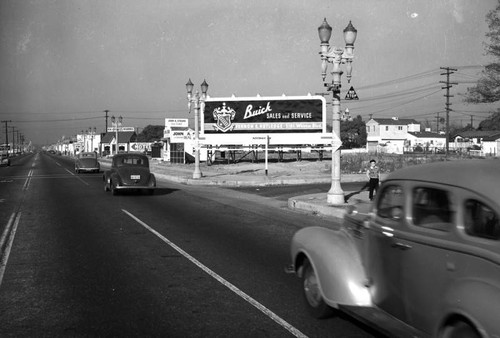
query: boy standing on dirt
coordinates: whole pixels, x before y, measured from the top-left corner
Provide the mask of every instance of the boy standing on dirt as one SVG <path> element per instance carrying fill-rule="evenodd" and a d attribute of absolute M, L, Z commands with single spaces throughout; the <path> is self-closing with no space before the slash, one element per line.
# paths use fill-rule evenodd
<path fill-rule="evenodd" d="M 376 166 L 376 161 L 372 159 L 370 162 L 370 167 L 368 168 L 366 173 L 369 180 L 369 197 L 370 201 L 372 201 L 374 196 L 374 191 L 377 193 L 380 180 L 380 172 L 378 166 Z"/>

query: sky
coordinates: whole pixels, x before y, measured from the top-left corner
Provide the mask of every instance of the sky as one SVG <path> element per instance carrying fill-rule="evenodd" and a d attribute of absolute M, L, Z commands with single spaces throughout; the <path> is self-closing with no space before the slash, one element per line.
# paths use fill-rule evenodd
<path fill-rule="evenodd" d="M 189 118 L 192 125 L 193 114 L 188 111 L 185 84 L 190 78 L 197 90 L 204 79 L 209 84 L 208 95 L 214 97 L 282 96 L 298 96 L 325 92 L 321 74 L 320 45 L 317 29 L 325 18 L 333 29 L 330 45 L 344 47 L 343 30 L 351 20 L 358 32 L 354 53 L 352 80 L 348 84 L 345 74 L 342 78 L 342 99 L 351 85 L 356 91 L 359 101 L 341 101 L 341 110 L 348 108 L 352 116 L 361 115 L 366 122 L 370 116 L 412 118 L 436 128 L 436 115 L 445 116 L 445 99 L 443 67 L 456 68 L 449 80 L 456 83 L 452 89 L 450 122 L 464 126 L 472 121 L 475 127 L 499 105 L 464 105 L 462 94 L 476 81 L 483 66 L 492 61 L 485 53 L 487 26 L 484 16 L 498 5 L 497 0 L 188 0 L 0 0 L 0 121 L 11 121 L 0 125 L 0 143 L 5 139 L 5 125 L 23 135 L 26 140 L 38 145 L 50 144 L 95 127 L 99 133 L 105 130 L 105 110 L 109 110 L 109 116 L 123 116 L 123 126 L 142 128 L 148 125 L 163 125 L 166 118 Z"/>

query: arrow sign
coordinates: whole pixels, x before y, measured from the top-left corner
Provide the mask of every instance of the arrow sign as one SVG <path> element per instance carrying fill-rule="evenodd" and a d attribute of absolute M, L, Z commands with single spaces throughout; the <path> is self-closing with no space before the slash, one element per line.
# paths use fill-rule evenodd
<path fill-rule="evenodd" d="M 359 100 L 358 96 L 353 87 L 351 86 L 347 93 L 345 97 L 345 100 Z"/>

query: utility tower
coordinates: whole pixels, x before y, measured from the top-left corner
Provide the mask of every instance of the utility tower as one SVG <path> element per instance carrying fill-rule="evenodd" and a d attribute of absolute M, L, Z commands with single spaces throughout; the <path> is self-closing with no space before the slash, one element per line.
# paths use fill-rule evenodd
<path fill-rule="evenodd" d="M 450 101 L 450 97 L 453 97 L 453 95 L 450 95 L 450 88 L 453 86 L 451 85 L 455 85 L 459 84 L 457 83 L 450 82 L 450 75 L 457 71 L 457 69 L 455 69 L 448 67 L 440 67 L 440 69 L 442 69 L 446 71 L 445 73 L 441 73 L 441 75 L 446 75 L 446 81 L 440 81 L 440 83 L 444 83 L 446 85 L 441 89 L 446 89 L 446 94 L 444 95 L 446 98 L 446 104 L 445 102 L 446 108 L 445 107 L 446 113 L 446 156 L 448 156 L 449 150 L 449 137 L 450 137 L 449 133 L 450 129 L 449 122 L 449 112 L 453 110 L 450 108 L 451 104 Z"/>

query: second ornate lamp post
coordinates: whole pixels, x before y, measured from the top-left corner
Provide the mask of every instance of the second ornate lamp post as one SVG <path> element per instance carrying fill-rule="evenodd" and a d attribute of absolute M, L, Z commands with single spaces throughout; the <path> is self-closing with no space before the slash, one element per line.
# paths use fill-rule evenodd
<path fill-rule="evenodd" d="M 342 69 L 340 69 L 340 65 L 346 63 L 347 78 L 349 83 L 351 78 L 354 43 L 357 35 L 357 31 L 350 22 L 344 30 L 344 38 L 346 45 L 344 48 L 330 47 L 329 42 L 333 28 L 327 23 L 326 18 L 318 29 L 321 49 L 320 54 L 322 62 L 322 78 L 325 86 L 332 91 L 333 96 L 332 101 L 333 110 L 332 129 L 332 184 L 327 196 L 327 203 L 335 205 L 344 204 L 345 200 L 344 193 L 341 187 L 340 180 L 341 173 L 340 168 L 340 148 L 335 149 L 336 145 L 333 143 L 340 138 L 340 94 Z M 332 63 L 333 67 L 331 72 L 332 78 L 332 83 L 325 82 L 328 65 L 328 63 Z"/>
<path fill-rule="evenodd" d="M 117 118 L 114 117 L 116 116 L 112 116 L 111 119 L 112 124 L 115 130 L 116 144 L 116 149 L 115 154 L 118 154 L 118 145 L 119 147 L 118 138 L 118 132 L 119 126 L 123 125 L 122 124 L 122 120 L 123 120 L 122 116 L 120 116 Z M 112 153 L 112 147 L 111 149 L 111 155 Z"/>
<path fill-rule="evenodd" d="M 200 168 L 200 151 L 199 136 L 200 110 L 203 110 L 204 108 L 205 101 L 207 97 L 208 85 L 204 79 L 203 83 L 200 85 L 202 92 L 201 98 L 197 90 L 193 97 L 192 93 L 194 85 L 190 79 L 186 85 L 187 92 L 188 108 L 191 109 L 191 104 L 194 104 L 195 116 L 194 115 L 195 133 L 195 146 L 194 150 L 195 160 L 195 168 L 193 174 L 193 178 L 196 179 L 203 177 Z"/>
<path fill-rule="evenodd" d="M 86 134 L 84 130 L 81 130 L 83 141 L 83 150 L 82 148 L 81 152 L 85 152 L 86 150 L 86 141 L 85 134 Z"/>
<path fill-rule="evenodd" d="M 94 137 L 96 134 L 96 127 L 89 127 L 88 132 L 89 135 L 91 139 L 91 146 L 89 151 L 94 152 L 93 142 L 94 138 Z"/>

